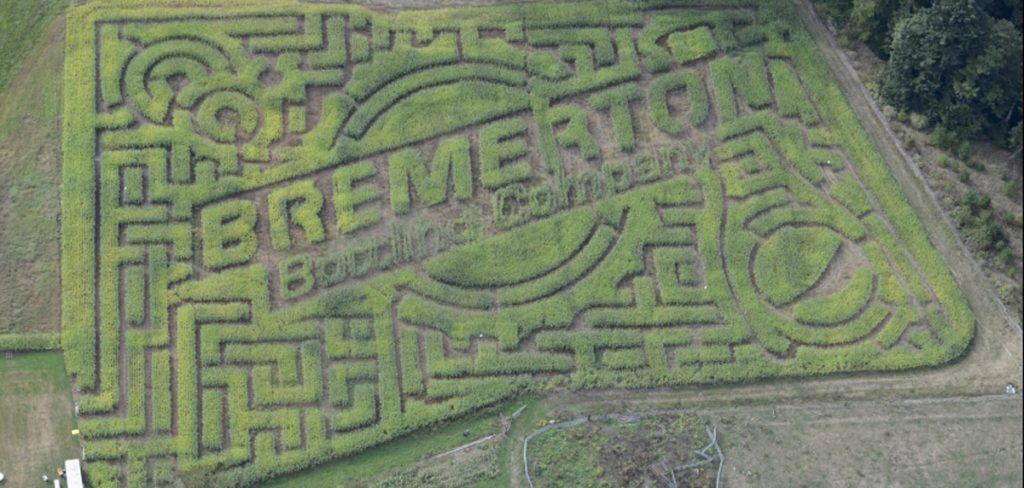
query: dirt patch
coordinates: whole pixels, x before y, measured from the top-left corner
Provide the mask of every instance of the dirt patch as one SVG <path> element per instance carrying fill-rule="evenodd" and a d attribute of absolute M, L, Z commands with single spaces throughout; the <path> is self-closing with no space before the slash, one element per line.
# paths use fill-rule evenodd
<path fill-rule="evenodd" d="M 702 418 L 691 415 L 660 414 L 658 415 L 607 420 L 594 418 L 575 426 L 543 432 L 533 439 L 530 446 L 531 477 L 536 487 L 559 486 L 598 486 L 607 487 L 634 486 L 669 487 L 673 478 L 679 486 L 713 486 L 718 465 L 709 465 L 679 470 L 672 469 L 702 460 L 692 452 L 708 444 Z"/>
<path fill-rule="evenodd" d="M 856 487 L 893 486 L 1019 486 L 1021 478 L 1021 402 L 1017 400 L 971 400 L 921 403 L 841 404 L 749 408 L 715 414 L 728 460 L 723 475 L 727 486 L 837 486 Z"/>

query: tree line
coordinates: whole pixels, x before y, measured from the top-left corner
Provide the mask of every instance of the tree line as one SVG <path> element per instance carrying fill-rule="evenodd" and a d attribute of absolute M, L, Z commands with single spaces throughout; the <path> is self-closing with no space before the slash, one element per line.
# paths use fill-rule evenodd
<path fill-rule="evenodd" d="M 887 63 L 878 84 L 882 101 L 900 111 L 926 117 L 929 124 L 962 138 L 991 140 L 997 144 L 1015 150 L 1021 146 L 1022 92 L 1022 5 L 1021 0 L 817 0 L 818 4 L 835 20 L 846 36 L 860 41 Z"/>

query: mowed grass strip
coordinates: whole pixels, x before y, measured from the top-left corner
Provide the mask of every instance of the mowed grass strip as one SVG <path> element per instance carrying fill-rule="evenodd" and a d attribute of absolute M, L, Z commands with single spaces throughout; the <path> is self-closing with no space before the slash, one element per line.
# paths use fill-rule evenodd
<path fill-rule="evenodd" d="M 52 21 L 40 37 L 39 30 L 14 30 L 15 16 L 30 4 L 34 10 L 46 5 L 55 13 L 59 12 L 61 2 L 45 1 L 5 1 L 0 16 L 0 87 L 7 71 L 6 63 L 15 57 L 24 57 L 24 61 L 13 74 L 12 82 L 0 94 L 0 250 L 0 273 L 5 280 L 0 299 L 0 333 L 58 332 L 60 303 L 54 293 L 59 287 L 59 232 L 61 159 L 60 154 L 60 121 L 62 91 L 64 19 L 60 17 Z"/>
<path fill-rule="evenodd" d="M 18 65 L 32 48 L 41 33 L 55 16 L 63 11 L 69 0 L 4 0 L 0 8 L 0 53 L 4 53 L 0 58 L 0 91 L 4 88 L 13 76 Z"/>

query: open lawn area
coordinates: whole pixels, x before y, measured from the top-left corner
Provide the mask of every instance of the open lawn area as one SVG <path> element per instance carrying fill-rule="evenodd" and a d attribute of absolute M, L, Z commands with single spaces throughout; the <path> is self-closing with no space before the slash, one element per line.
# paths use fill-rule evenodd
<path fill-rule="evenodd" d="M 52 479 L 65 459 L 80 458 L 81 451 L 77 438 L 71 435 L 71 431 L 75 426 L 69 380 L 65 372 L 63 361 L 58 352 L 16 354 L 10 359 L 0 354 L 0 471 L 6 476 L 6 487 L 24 487 L 39 483 L 43 474 L 48 474 Z"/>
<path fill-rule="evenodd" d="M 59 232 L 61 158 L 60 153 L 60 126 L 63 61 L 64 18 L 50 16 L 45 29 L 26 32 L 0 31 L 0 67 L 9 59 L 7 47 L 13 42 L 8 36 L 35 36 L 36 43 L 21 42 L 17 48 L 26 50 L 24 62 L 11 72 L 12 81 L 5 90 L 2 82 L 4 73 L 0 70 L 0 198 L 0 273 L 4 278 L 0 299 L 0 334 L 34 332 L 56 333 L 60 331 Z M 15 1 L 3 0 L 0 14 L 0 27 L 6 24 L 9 5 L 35 4 L 35 1 Z"/>

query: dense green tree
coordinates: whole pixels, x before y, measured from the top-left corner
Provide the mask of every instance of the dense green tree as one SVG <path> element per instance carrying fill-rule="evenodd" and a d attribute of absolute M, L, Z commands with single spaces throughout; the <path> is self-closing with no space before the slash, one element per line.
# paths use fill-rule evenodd
<path fill-rule="evenodd" d="M 972 119 L 972 125 L 982 124 L 981 129 L 989 130 L 994 129 L 1000 134 L 1005 134 L 1014 118 L 1019 116 L 1022 88 L 1022 40 L 1020 34 L 1008 20 L 998 20 L 993 23 L 983 44 L 984 48 L 980 54 L 970 59 L 966 65 L 955 74 L 953 82 L 953 94 L 956 104 L 964 106 L 964 115 Z M 975 130 L 966 130 L 966 134 L 974 134 Z M 971 116 L 975 111 L 979 116 Z"/>
<path fill-rule="evenodd" d="M 844 35 L 862 42 L 880 57 L 889 61 L 881 81 L 882 95 L 885 101 L 902 111 L 923 113 L 947 130 L 954 143 L 960 137 L 976 137 L 984 135 L 1002 145 L 1017 147 L 1010 138 L 1013 128 L 1021 122 L 1022 74 L 1022 0 L 817 0 L 817 4 L 843 29 Z"/>
<path fill-rule="evenodd" d="M 913 0 L 852 0 L 849 18 L 850 27 L 855 36 L 882 58 L 888 58 L 893 30 L 898 20 L 904 18 L 921 6 L 922 2 Z"/>
<path fill-rule="evenodd" d="M 958 134 L 974 137 L 991 128 L 1003 134 L 1020 118 L 1021 68 L 1021 35 L 1009 21 L 993 20 L 972 0 L 940 0 L 932 6 L 918 11 L 899 21 L 895 29 L 890 49 L 891 56 L 882 77 L 882 97 L 888 103 L 902 110 L 922 113 Z"/>
<path fill-rule="evenodd" d="M 1000 19 L 1009 21 L 1019 30 L 1021 27 L 1021 18 L 1024 11 L 1021 0 L 976 0 L 982 10 L 995 19 Z"/>
<path fill-rule="evenodd" d="M 814 3 L 824 11 L 827 16 L 841 27 L 848 29 L 848 23 L 853 4 L 853 0 L 818 0 Z"/>

